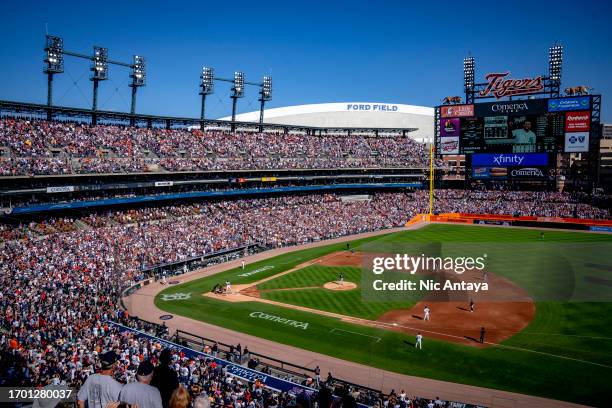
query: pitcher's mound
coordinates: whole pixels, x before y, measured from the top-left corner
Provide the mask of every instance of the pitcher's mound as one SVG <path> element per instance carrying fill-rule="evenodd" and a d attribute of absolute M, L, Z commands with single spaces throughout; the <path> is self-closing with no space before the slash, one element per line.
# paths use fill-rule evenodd
<path fill-rule="evenodd" d="M 342 282 L 336 281 L 331 281 L 333 282 L 328 282 L 323 285 L 324 288 L 330 290 L 341 291 L 352 290 L 357 288 L 357 285 L 355 283 L 346 281 Z"/>

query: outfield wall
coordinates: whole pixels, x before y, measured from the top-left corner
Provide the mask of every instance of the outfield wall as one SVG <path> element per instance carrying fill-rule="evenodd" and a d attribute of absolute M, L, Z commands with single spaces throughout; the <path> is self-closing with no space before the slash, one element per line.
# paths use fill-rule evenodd
<path fill-rule="evenodd" d="M 440 214 L 418 214 L 406 223 L 406 226 L 410 226 L 420 222 L 445 222 L 484 225 L 515 226 L 562 229 L 606 232 L 612 232 L 612 220 L 588 219 L 553 217 L 522 216 L 504 215 L 477 214 L 469 213 L 442 213 Z"/>

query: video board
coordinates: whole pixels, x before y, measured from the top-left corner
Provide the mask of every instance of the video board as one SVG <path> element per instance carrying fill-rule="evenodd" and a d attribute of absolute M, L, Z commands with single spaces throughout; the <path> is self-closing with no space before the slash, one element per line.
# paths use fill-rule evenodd
<path fill-rule="evenodd" d="M 591 96 L 579 96 L 565 98 L 512 100 L 499 102 L 459 105 L 440 106 L 439 151 L 441 155 L 485 153 L 527 153 L 588 152 L 589 144 L 591 109 Z"/>

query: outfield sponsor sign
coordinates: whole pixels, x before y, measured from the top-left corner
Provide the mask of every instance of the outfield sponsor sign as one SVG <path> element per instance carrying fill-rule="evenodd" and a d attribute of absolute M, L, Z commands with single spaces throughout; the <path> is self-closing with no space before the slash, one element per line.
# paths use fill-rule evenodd
<path fill-rule="evenodd" d="M 578 152 L 589 152 L 589 132 L 575 132 L 573 133 L 565 133 L 565 147 L 564 151 L 567 153 Z"/>
<path fill-rule="evenodd" d="M 511 226 L 512 222 L 511 221 L 493 220 L 488 220 L 476 219 L 472 222 L 475 224 L 482 225 L 488 225 L 507 226 Z"/>
<path fill-rule="evenodd" d="M 551 112 L 566 111 L 581 110 L 585 110 L 590 108 L 590 96 L 578 96 L 580 97 L 557 98 L 548 100 L 548 111 Z"/>
<path fill-rule="evenodd" d="M 445 137 L 460 136 L 460 118 L 443 118 L 440 122 L 440 136 Z"/>
<path fill-rule="evenodd" d="M 475 115 L 488 117 L 493 116 L 499 116 L 501 115 L 506 116 L 530 114 L 542 114 L 547 112 L 547 107 L 546 100 L 542 99 L 535 99 L 533 100 L 507 101 L 505 102 L 480 103 L 475 105 Z"/>
<path fill-rule="evenodd" d="M 472 155 L 472 166 L 493 166 L 506 167 L 529 166 L 548 166 L 548 154 L 544 153 L 476 153 Z"/>
<path fill-rule="evenodd" d="M 440 140 L 440 149 L 442 155 L 452 155 L 459 154 L 459 138 L 457 135 L 452 137 L 442 137 Z"/>
<path fill-rule="evenodd" d="M 472 172 L 472 178 L 477 179 L 495 179 L 502 180 L 508 178 L 508 167 L 473 167 Z"/>
<path fill-rule="evenodd" d="M 468 105 L 458 105 L 442 106 L 440 109 L 440 113 L 442 118 L 448 118 L 469 117 L 474 116 L 474 107 L 473 103 Z"/>
<path fill-rule="evenodd" d="M 590 226 L 590 228 L 588 228 L 592 231 L 605 232 L 612 232 L 612 226 Z"/>
<path fill-rule="evenodd" d="M 519 179 L 540 179 L 545 177 L 547 173 L 544 169 L 535 167 L 524 167 L 520 168 L 512 168 L 509 173 L 512 178 Z"/>
<path fill-rule="evenodd" d="M 584 132 L 590 130 L 590 111 L 579 111 L 577 112 L 566 112 L 565 132 Z"/>

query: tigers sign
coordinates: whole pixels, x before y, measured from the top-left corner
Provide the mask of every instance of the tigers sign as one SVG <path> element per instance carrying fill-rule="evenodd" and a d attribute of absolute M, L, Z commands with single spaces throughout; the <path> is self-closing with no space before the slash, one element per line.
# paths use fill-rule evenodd
<path fill-rule="evenodd" d="M 502 73 L 490 73 L 485 76 L 487 83 L 485 88 L 479 92 L 479 96 L 484 98 L 491 95 L 499 99 L 508 96 L 522 95 L 536 93 L 540 92 L 544 90 L 544 79 L 542 75 L 534 78 L 525 78 L 519 79 L 507 78 L 510 73 L 511 72 L 507 71 Z"/>

